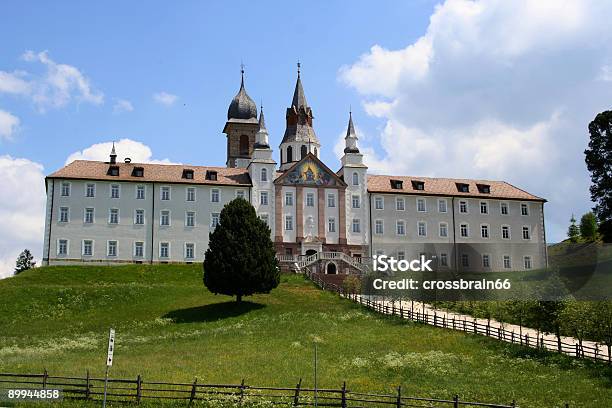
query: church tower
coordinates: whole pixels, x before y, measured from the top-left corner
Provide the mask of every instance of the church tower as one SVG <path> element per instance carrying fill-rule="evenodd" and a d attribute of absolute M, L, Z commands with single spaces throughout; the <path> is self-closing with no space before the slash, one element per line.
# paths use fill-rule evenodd
<path fill-rule="evenodd" d="M 301 81 L 300 68 L 299 62 L 298 64 L 297 80 L 291 105 L 286 112 L 286 128 L 283 139 L 280 145 L 280 152 L 281 162 L 280 171 L 288 170 L 287 169 L 310 153 L 319 158 L 320 143 L 315 133 L 312 125 L 313 119 L 312 109 L 308 106 Z"/>
<path fill-rule="evenodd" d="M 259 129 L 259 123 L 257 117 L 257 106 L 247 93 L 244 84 L 244 67 L 241 70 L 241 83 L 239 91 L 229 105 L 227 117 L 228 119 L 223 130 L 227 137 L 227 152 L 226 167 L 239 167 L 246 168 L 252 158 L 256 135 Z"/>

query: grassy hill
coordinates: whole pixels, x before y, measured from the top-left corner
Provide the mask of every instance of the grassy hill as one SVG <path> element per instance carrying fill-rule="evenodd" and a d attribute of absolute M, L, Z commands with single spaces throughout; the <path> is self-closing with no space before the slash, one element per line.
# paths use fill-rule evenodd
<path fill-rule="evenodd" d="M 612 406 L 612 373 L 604 366 L 556 355 L 543 354 L 483 337 L 429 327 L 392 317 L 383 317 L 330 293 L 321 291 L 301 276 L 283 275 L 281 285 L 270 294 L 248 298 L 242 305 L 236 305 L 229 297 L 212 295 L 203 286 L 200 266 L 158 266 L 132 265 L 112 267 L 49 267 L 28 271 L 16 277 L 0 281 L 0 372 L 40 372 L 45 368 L 55 375 L 83 375 L 88 368 L 95 376 L 103 376 L 108 328 L 113 326 L 117 331 L 115 358 L 111 376 L 132 378 L 139 374 L 148 380 L 192 381 L 195 376 L 205 382 L 238 383 L 245 377 L 247 384 L 293 386 L 301 376 L 305 386 L 312 386 L 312 344 L 319 342 L 319 380 L 322 387 L 339 387 L 344 379 L 353 391 L 392 392 L 401 383 L 404 395 L 450 397 L 456 393 L 465 399 L 506 403 L 515 399 L 520 406 L 557 407 L 566 401 L 573 407 L 593 407 Z"/>

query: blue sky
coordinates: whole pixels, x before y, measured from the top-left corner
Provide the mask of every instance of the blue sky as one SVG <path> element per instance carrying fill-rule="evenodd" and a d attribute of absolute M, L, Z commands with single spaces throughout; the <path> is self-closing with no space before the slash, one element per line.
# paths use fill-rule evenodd
<path fill-rule="evenodd" d="M 0 170 L 4 177 L 0 196 L 14 198 L 0 203 L 0 271 L 10 269 L 19 250 L 27 246 L 40 258 L 45 194 L 43 178 L 71 158 L 106 159 L 111 140 L 120 140 L 119 157 L 210 165 L 225 165 L 224 125 L 229 102 L 239 88 L 241 61 L 246 65 L 246 89 L 255 102 L 263 102 L 272 145 L 276 149 L 284 131 L 284 114 L 292 96 L 299 59 L 307 98 L 314 111 L 316 132 L 322 143 L 322 159 L 332 168 L 338 168 L 343 134 L 351 105 L 362 150 L 372 173 L 505 180 L 549 200 L 546 209 L 547 236 L 550 242 L 563 240 L 570 215 L 579 216 L 591 208 L 588 191 L 589 179 L 582 154 L 588 143 L 587 125 L 597 113 L 612 107 L 612 27 L 606 17 L 612 14 L 612 3 L 593 0 L 559 1 L 499 0 L 418 0 L 410 1 L 208 2 L 82 2 L 4 1 L 0 7 Z"/>

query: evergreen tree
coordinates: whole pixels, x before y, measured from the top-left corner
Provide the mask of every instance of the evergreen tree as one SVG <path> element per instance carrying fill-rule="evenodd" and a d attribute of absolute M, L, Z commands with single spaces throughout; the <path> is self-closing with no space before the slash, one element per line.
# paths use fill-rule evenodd
<path fill-rule="evenodd" d="M 577 243 L 579 240 L 580 232 L 579 228 L 576 224 L 576 220 L 573 214 L 570 220 L 570 225 L 568 229 L 568 233 L 567 233 L 569 238 L 572 243 Z"/>
<path fill-rule="evenodd" d="M 590 188 L 591 197 L 592 201 L 596 203 L 594 210 L 596 216 L 602 226 L 601 231 L 605 242 L 612 242 L 612 111 L 607 111 L 599 113 L 589 125 L 590 141 L 588 147 L 585 151 L 585 159 L 587 167 L 591 175 L 592 184 Z"/>
<path fill-rule="evenodd" d="M 588 212 L 581 217 L 580 226 L 580 234 L 583 240 L 588 241 L 595 241 L 598 235 L 597 233 L 598 227 L 596 218 L 593 212 Z"/>
<path fill-rule="evenodd" d="M 29 250 L 30 249 L 24 249 L 17 258 L 15 272 L 16 275 L 26 270 L 29 270 L 35 266 L 36 262 L 33 261 L 33 256 Z"/>
<path fill-rule="evenodd" d="M 280 276 L 273 243 L 270 237 L 271 232 L 266 223 L 258 217 L 252 205 L 242 198 L 237 198 L 226 205 L 221 212 L 219 225 L 210 233 L 209 246 L 205 254 L 203 282 L 211 292 L 235 296 L 238 303 L 243 297 L 257 293 L 268 293 L 279 284 Z"/>

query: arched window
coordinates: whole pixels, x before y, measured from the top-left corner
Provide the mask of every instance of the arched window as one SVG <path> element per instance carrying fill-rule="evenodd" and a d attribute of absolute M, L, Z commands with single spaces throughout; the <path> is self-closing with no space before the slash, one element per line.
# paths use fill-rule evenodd
<path fill-rule="evenodd" d="M 261 171 L 261 180 L 262 182 L 266 182 L 268 181 L 267 170 L 266 168 L 262 168 Z"/>
<path fill-rule="evenodd" d="M 317 158 L 318 156 L 318 152 L 317 147 L 314 147 L 314 154 Z"/>
<path fill-rule="evenodd" d="M 359 178 L 358 173 L 354 172 L 352 175 L 352 184 L 355 185 L 359 185 Z"/>
<path fill-rule="evenodd" d="M 307 154 L 307 149 L 306 145 L 302 145 L 301 148 L 301 159 L 303 159 Z"/>
<path fill-rule="evenodd" d="M 248 135 L 241 135 L 240 138 L 239 145 L 240 155 L 243 156 L 248 156 L 249 154 L 249 139 Z"/>
<path fill-rule="evenodd" d="M 287 162 L 292 162 L 293 160 L 292 150 L 292 146 L 288 146 L 287 149 Z"/>

